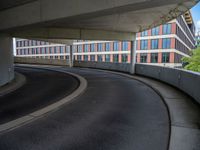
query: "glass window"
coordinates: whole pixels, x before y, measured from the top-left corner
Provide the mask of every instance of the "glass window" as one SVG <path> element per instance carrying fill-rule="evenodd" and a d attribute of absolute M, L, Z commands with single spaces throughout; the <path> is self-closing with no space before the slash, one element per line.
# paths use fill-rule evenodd
<path fill-rule="evenodd" d="M 148 31 L 147 30 L 142 32 L 141 33 L 141 37 L 148 36 Z"/>
<path fill-rule="evenodd" d="M 84 61 L 88 61 L 88 55 L 84 55 Z"/>
<path fill-rule="evenodd" d="M 100 44 L 99 42 L 98 47 L 98 51 L 101 52 L 103 47 L 101 42 Z"/>
<path fill-rule="evenodd" d="M 158 53 L 151 53 L 151 63 L 157 63 L 158 61 Z"/>
<path fill-rule="evenodd" d="M 82 51 L 82 45 L 78 45 L 78 52 L 81 53 Z"/>
<path fill-rule="evenodd" d="M 151 41 L 151 49 L 158 49 L 158 39 L 154 39 L 152 40 Z"/>
<path fill-rule="evenodd" d="M 118 51 L 119 49 L 119 47 L 118 42 L 114 42 L 114 46 L 113 49 L 114 51 Z"/>
<path fill-rule="evenodd" d="M 64 56 L 60 56 L 60 59 L 63 60 L 64 58 Z"/>
<path fill-rule="evenodd" d="M 147 50 L 148 48 L 148 40 L 141 40 L 141 50 Z"/>
<path fill-rule="evenodd" d="M 69 56 L 68 55 L 64 57 L 66 58 L 64 59 L 69 60 Z"/>
<path fill-rule="evenodd" d="M 128 49 L 128 42 L 127 41 L 123 41 L 122 44 L 122 51 L 127 51 Z"/>
<path fill-rule="evenodd" d="M 140 62 L 143 63 L 147 63 L 147 54 L 145 53 L 141 53 L 140 56 Z"/>
<path fill-rule="evenodd" d="M 171 39 L 169 38 L 164 38 L 162 42 L 162 47 L 163 49 L 167 49 L 171 48 Z"/>
<path fill-rule="evenodd" d="M 95 61 L 95 55 L 90 55 L 90 61 Z"/>
<path fill-rule="evenodd" d="M 169 63 L 170 57 L 170 53 L 162 53 L 162 63 Z"/>
<path fill-rule="evenodd" d="M 51 46 L 49 49 L 50 54 L 53 54 L 53 48 Z"/>
<path fill-rule="evenodd" d="M 156 27 L 152 29 L 152 36 L 159 35 L 159 27 Z"/>
<path fill-rule="evenodd" d="M 77 60 L 80 61 L 82 60 L 82 56 L 81 55 L 77 55 Z"/>
<path fill-rule="evenodd" d="M 103 55 L 97 55 L 97 58 L 98 62 L 102 62 L 103 61 L 102 56 Z"/>
<path fill-rule="evenodd" d="M 95 52 L 95 44 L 91 44 L 91 52 Z"/>
<path fill-rule="evenodd" d="M 85 45 L 84 46 L 84 52 L 88 52 L 89 50 L 89 45 L 87 44 Z"/>
<path fill-rule="evenodd" d="M 105 55 L 105 60 L 106 62 L 110 62 L 110 55 L 108 54 Z"/>
<path fill-rule="evenodd" d="M 122 63 L 127 63 L 128 59 L 128 55 L 126 54 L 122 54 L 121 60 L 122 58 L 121 62 L 122 60 Z"/>
<path fill-rule="evenodd" d="M 106 51 L 110 51 L 110 43 L 106 43 L 105 46 L 106 48 L 105 49 Z"/>
<path fill-rule="evenodd" d="M 171 34 L 171 24 L 166 24 L 164 25 L 163 26 L 163 34 Z"/>
<path fill-rule="evenodd" d="M 42 50 L 42 54 L 45 54 L 45 48 L 43 46 Z"/>
<path fill-rule="evenodd" d="M 117 54 L 113 54 L 113 61 L 114 63 L 118 63 L 119 61 L 119 55 Z"/>
<path fill-rule="evenodd" d="M 64 53 L 64 47 L 62 45 L 60 48 L 60 53 Z"/>

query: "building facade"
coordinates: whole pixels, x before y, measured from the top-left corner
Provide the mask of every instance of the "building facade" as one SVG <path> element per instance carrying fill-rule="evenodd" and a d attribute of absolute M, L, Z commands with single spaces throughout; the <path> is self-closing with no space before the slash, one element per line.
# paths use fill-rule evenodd
<path fill-rule="evenodd" d="M 137 52 L 136 61 L 138 63 L 143 63 L 159 65 L 175 67 L 181 65 L 181 58 L 185 56 L 189 56 L 191 50 L 195 48 L 195 30 L 192 18 L 190 12 L 187 12 L 186 14 L 177 18 L 171 21 L 166 24 L 138 33 L 136 39 L 137 46 L 136 54 Z M 75 41 L 73 48 L 74 59 L 81 61 L 97 61 L 102 62 L 125 63 L 130 63 L 130 50 L 131 46 L 129 41 Z M 47 42 L 23 39 L 16 39 L 16 56 L 27 57 L 33 57 L 51 59 L 69 59 L 69 47 L 65 45 L 48 43 Z"/>

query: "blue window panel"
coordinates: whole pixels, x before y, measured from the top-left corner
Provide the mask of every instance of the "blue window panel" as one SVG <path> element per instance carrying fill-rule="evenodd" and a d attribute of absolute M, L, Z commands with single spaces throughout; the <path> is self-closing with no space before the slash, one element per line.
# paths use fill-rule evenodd
<path fill-rule="evenodd" d="M 122 51 L 127 51 L 128 49 L 128 43 L 129 42 L 125 41 L 123 42 L 122 43 Z"/>
<path fill-rule="evenodd" d="M 91 44 L 91 52 L 95 52 L 95 44 Z"/>
<path fill-rule="evenodd" d="M 110 62 L 110 54 L 106 54 L 105 56 L 105 60 L 106 62 Z"/>
<path fill-rule="evenodd" d="M 110 51 L 110 43 L 106 43 L 106 51 Z"/>
<path fill-rule="evenodd" d="M 99 43 L 98 46 L 98 51 L 100 51 L 101 52 L 103 47 L 102 43 Z"/>
<path fill-rule="evenodd" d="M 119 43 L 118 42 L 114 42 L 114 46 L 113 49 L 114 51 L 118 51 L 119 49 Z"/>
<path fill-rule="evenodd" d="M 78 52 L 81 53 L 82 51 L 82 45 L 78 45 Z"/>
<path fill-rule="evenodd" d="M 148 36 L 148 31 L 147 30 L 142 32 L 141 33 L 141 37 Z"/>
<path fill-rule="evenodd" d="M 88 52 L 89 48 L 89 45 L 85 44 L 87 45 L 84 45 L 84 52 Z"/>
<path fill-rule="evenodd" d="M 159 27 L 156 27 L 152 29 L 152 36 L 159 35 Z"/>
<path fill-rule="evenodd" d="M 158 39 L 154 39 L 152 40 L 151 41 L 151 49 L 158 49 Z"/>
<path fill-rule="evenodd" d="M 171 47 L 171 39 L 169 38 L 164 38 L 162 42 L 162 48 L 165 49 L 170 49 Z"/>
<path fill-rule="evenodd" d="M 141 40 L 141 50 L 147 50 L 148 48 L 148 40 Z"/>
<path fill-rule="evenodd" d="M 171 34 L 171 24 L 166 24 L 164 25 L 163 26 L 163 34 Z"/>

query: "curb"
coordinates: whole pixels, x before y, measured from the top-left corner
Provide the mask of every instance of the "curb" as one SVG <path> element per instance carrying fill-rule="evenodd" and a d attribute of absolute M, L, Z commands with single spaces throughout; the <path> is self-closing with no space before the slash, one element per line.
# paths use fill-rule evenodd
<path fill-rule="evenodd" d="M 87 87 L 87 80 L 84 78 L 76 74 L 61 70 L 57 70 L 52 68 L 41 68 L 43 69 L 60 72 L 69 74 L 75 77 L 79 80 L 80 84 L 78 88 L 72 93 L 64 98 L 56 102 L 41 109 L 27 115 L 21 117 L 12 121 L 10 121 L 6 123 L 0 125 L 0 133 L 11 130 L 15 129 L 31 122 L 37 119 L 42 117 L 46 114 L 55 110 L 61 107 L 61 106 L 70 102 L 75 98 L 77 97 L 85 91 Z M 30 68 L 38 68 L 36 67 L 31 67 L 30 65 Z"/>
<path fill-rule="evenodd" d="M 11 81 L 11 82 L 6 85 L 2 87 L 0 87 L 0 97 L 1 97 L 16 90 L 21 87 L 26 83 L 26 77 L 23 75 L 17 72 L 15 72 L 15 76 L 14 80 Z"/>

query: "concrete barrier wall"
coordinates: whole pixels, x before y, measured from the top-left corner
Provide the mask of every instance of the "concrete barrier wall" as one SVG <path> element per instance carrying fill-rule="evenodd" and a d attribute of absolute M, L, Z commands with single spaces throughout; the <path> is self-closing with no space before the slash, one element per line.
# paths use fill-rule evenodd
<path fill-rule="evenodd" d="M 130 65 L 125 63 L 116 63 L 100 62 L 95 62 L 79 61 L 75 61 L 74 64 L 75 67 L 83 67 L 92 68 L 96 68 L 108 70 L 118 71 L 125 72 L 129 72 L 130 70 Z"/>
<path fill-rule="evenodd" d="M 136 67 L 136 74 L 139 75 L 140 75 L 153 78 L 167 83 L 174 86 L 183 91 L 192 97 L 200 104 L 200 73 L 190 72 L 192 71 L 187 71 L 179 69 L 170 68 L 155 66 L 139 64 L 137 64 Z"/>
<path fill-rule="evenodd" d="M 24 57 L 15 57 L 14 60 L 15 63 L 28 64 L 34 64 L 49 65 L 54 65 L 65 66 L 69 66 L 69 64 L 67 60 L 51 59 L 36 58 Z"/>

